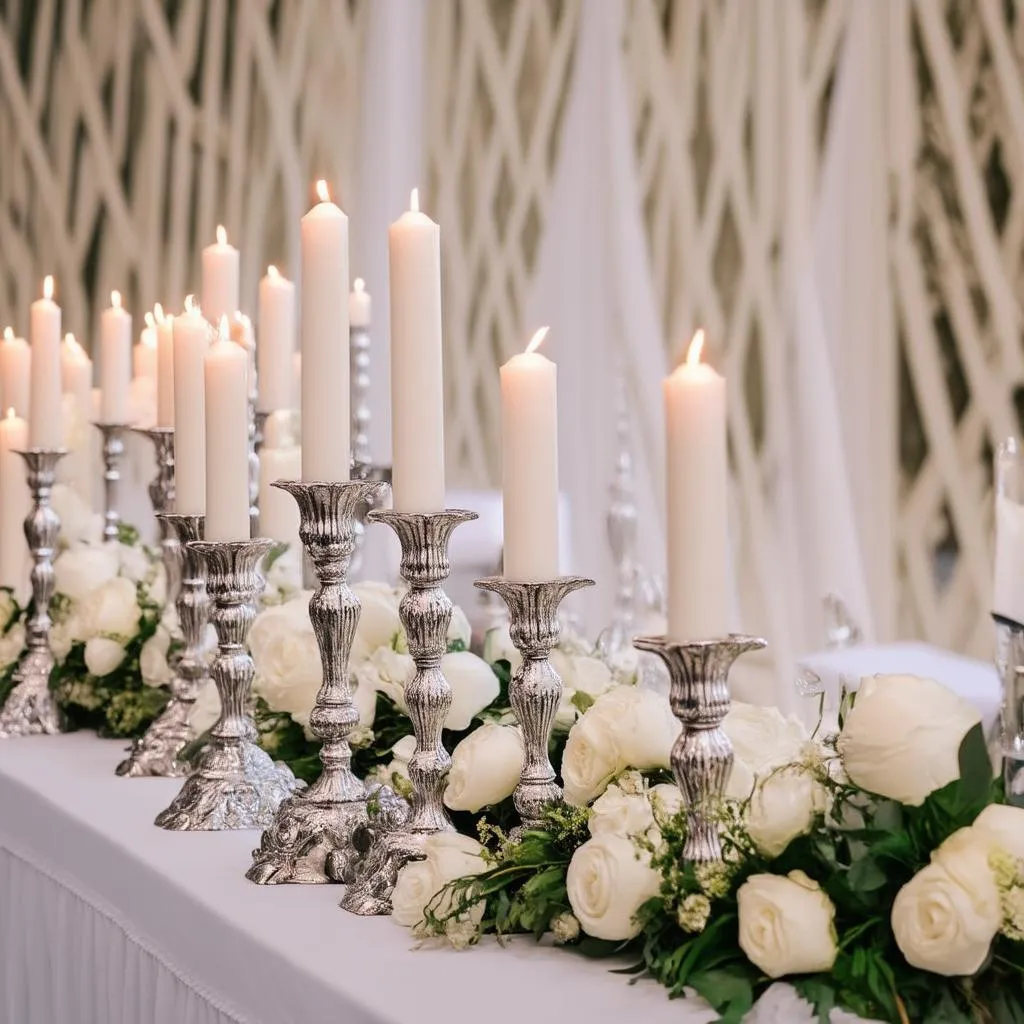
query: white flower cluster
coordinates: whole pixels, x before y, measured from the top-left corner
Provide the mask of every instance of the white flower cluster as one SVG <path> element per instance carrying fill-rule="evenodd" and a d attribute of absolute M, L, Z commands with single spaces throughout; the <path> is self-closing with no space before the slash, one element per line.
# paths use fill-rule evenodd
<path fill-rule="evenodd" d="M 7 590 L 0 590 L 0 673 L 4 672 L 19 659 L 24 647 L 25 639 L 25 629 L 23 621 L 13 622 L 17 612 L 17 604 L 11 593 Z"/>

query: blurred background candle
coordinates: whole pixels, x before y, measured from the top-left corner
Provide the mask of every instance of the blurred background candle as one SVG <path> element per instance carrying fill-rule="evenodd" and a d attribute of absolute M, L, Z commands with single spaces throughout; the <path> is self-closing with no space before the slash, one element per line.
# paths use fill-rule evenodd
<path fill-rule="evenodd" d="M 0 344 L 0 394 L 3 409 L 13 408 L 18 416 L 25 418 L 28 414 L 30 383 L 31 350 L 25 339 L 16 337 L 11 327 L 4 329 L 3 340 Z"/>
<path fill-rule="evenodd" d="M 557 366 L 536 350 L 547 335 L 547 328 L 543 328 L 534 335 L 525 352 L 510 359 L 500 370 L 502 406 L 502 465 L 504 537 L 503 573 L 507 579 L 524 582 L 541 582 L 553 579 L 559 575 L 558 510 L 559 503 L 557 411 Z"/>
<path fill-rule="evenodd" d="M 297 480 L 301 473 L 301 451 L 294 441 L 291 429 L 292 413 L 285 411 L 277 411 L 269 415 L 264 428 L 264 443 L 260 453 L 259 502 L 259 522 L 261 535 L 280 543 L 285 543 L 295 550 L 300 550 L 298 505 L 290 494 L 272 486 L 275 480 Z"/>
<path fill-rule="evenodd" d="M 67 333 L 61 348 L 61 365 L 62 387 L 65 400 L 64 409 L 65 446 L 69 452 L 58 467 L 58 479 L 68 483 L 87 503 L 91 503 L 93 464 L 91 460 L 94 438 L 99 434 L 91 427 L 93 410 L 92 393 L 93 364 L 72 333 Z"/>
<path fill-rule="evenodd" d="M 61 368 L 62 392 L 73 396 L 76 413 L 82 422 L 89 422 L 91 415 L 91 400 L 93 365 L 85 351 L 72 333 L 67 333 L 61 348 Z"/>
<path fill-rule="evenodd" d="M 259 284 L 259 311 L 258 315 L 259 341 L 257 348 L 258 388 L 257 411 L 269 413 L 279 410 L 288 410 L 294 408 L 293 359 L 295 348 L 296 316 L 294 283 L 284 277 L 271 264 Z"/>
<path fill-rule="evenodd" d="M 727 564 L 727 491 L 726 382 L 712 367 L 700 361 L 704 342 L 704 331 L 698 331 L 691 343 L 685 361 L 664 382 L 667 464 L 668 585 L 667 632 L 671 640 L 682 641 L 722 638 L 728 631 Z"/>
<path fill-rule="evenodd" d="M 24 531 L 24 521 L 30 511 L 30 496 L 28 488 L 25 463 L 16 452 L 27 449 L 28 434 L 26 420 L 16 416 L 13 408 L 9 408 L 0 423 L 0 541 L 0 584 L 18 592 L 23 589 L 28 573 L 28 549 Z"/>
<path fill-rule="evenodd" d="M 308 482 L 335 482 L 349 480 L 351 455 L 350 436 L 350 386 L 348 298 L 348 217 L 331 201 L 326 182 L 318 181 L 317 190 L 320 201 L 301 220 L 302 273 L 300 306 L 302 366 L 301 383 L 301 423 L 302 479 Z"/>
<path fill-rule="evenodd" d="M 100 384 L 102 393 L 101 422 L 108 424 L 124 424 L 129 421 L 128 408 L 131 362 L 132 317 L 122 306 L 120 293 L 116 290 L 111 293 L 111 304 L 101 315 L 101 363 Z"/>
<path fill-rule="evenodd" d="M 232 318 L 239 308 L 239 251 L 228 242 L 225 228 L 219 225 L 216 230 L 216 241 L 203 249 L 201 258 L 202 268 L 202 284 L 201 297 L 202 309 L 210 324 L 216 327 L 222 316 Z"/>
<path fill-rule="evenodd" d="M 365 287 L 365 283 L 362 278 L 356 278 L 349 296 L 349 312 L 350 328 L 367 328 L 371 325 L 372 305 L 371 298 Z"/>
<path fill-rule="evenodd" d="M 155 327 L 150 325 L 151 318 L 147 313 L 146 325 L 140 333 L 139 342 L 133 346 L 132 357 L 133 375 L 135 379 L 149 378 L 155 380 L 158 372 L 157 361 L 157 339 Z"/>
<path fill-rule="evenodd" d="M 235 541 L 250 538 L 250 522 L 248 447 L 248 355 L 244 348 L 231 340 L 227 317 L 221 317 L 217 339 L 205 355 L 206 475 L 206 541 Z"/>
<path fill-rule="evenodd" d="M 413 189 L 409 210 L 389 228 L 389 250 L 391 341 L 392 492 L 394 509 L 404 512 L 436 512 L 445 508 L 444 419 L 440 254 L 439 226 L 418 209 L 418 191 Z"/>
<path fill-rule="evenodd" d="M 59 449 L 63 443 L 62 400 L 60 357 L 61 337 L 61 309 L 53 300 L 53 278 L 47 275 L 43 284 L 43 297 L 32 303 L 30 315 L 31 363 L 28 432 L 28 445 L 33 448 L 46 449 Z"/>
<path fill-rule="evenodd" d="M 157 386 L 156 427 L 173 428 L 175 423 L 174 406 L 173 316 L 165 315 L 161 305 L 157 304 L 154 310 L 154 317 L 156 324 L 157 348 Z"/>
<path fill-rule="evenodd" d="M 175 447 L 175 509 L 178 514 L 200 515 L 206 512 L 206 436 L 204 360 L 209 347 L 209 325 L 193 302 L 192 295 L 185 300 L 185 313 L 174 318 L 172 327 L 173 344 Z"/>

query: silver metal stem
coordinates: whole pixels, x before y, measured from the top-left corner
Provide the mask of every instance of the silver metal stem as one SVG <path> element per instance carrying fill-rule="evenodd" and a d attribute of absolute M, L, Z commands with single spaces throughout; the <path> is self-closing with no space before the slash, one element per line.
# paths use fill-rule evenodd
<path fill-rule="evenodd" d="M 178 536 L 161 517 L 173 510 L 175 499 L 175 470 L 174 427 L 155 427 L 151 428 L 131 428 L 134 433 L 147 438 L 153 443 L 157 470 L 156 474 L 148 486 L 152 507 L 160 528 L 162 559 L 166 575 L 167 604 L 172 604 L 176 601 L 181 581 L 182 557 Z"/>
<path fill-rule="evenodd" d="M 26 649 L 15 672 L 15 685 L 0 712 L 0 738 L 39 734 L 55 734 L 62 730 L 62 716 L 49 688 L 49 678 L 55 662 L 50 645 L 50 606 L 55 584 L 53 562 L 60 531 L 60 519 L 50 503 L 58 461 L 67 453 L 62 449 L 31 449 L 18 452 L 26 463 L 28 484 L 33 505 L 24 523 L 24 531 L 33 562 L 30 577 L 32 593 L 32 612 L 27 621 Z"/>
<path fill-rule="evenodd" d="M 354 462 L 358 464 L 369 465 L 371 461 L 369 434 L 371 415 L 369 401 L 370 373 L 370 352 L 371 340 L 367 327 L 350 327 L 350 384 L 352 457 Z"/>
<path fill-rule="evenodd" d="M 1002 758 L 1006 803 L 1018 807 L 1024 807 L 1024 625 L 996 616 L 996 650 L 995 663 L 1002 685 L 1003 696 L 999 725 L 999 737 Z"/>
<path fill-rule="evenodd" d="M 205 568 L 208 592 L 213 603 L 210 616 L 217 633 L 218 649 L 211 671 L 221 702 L 221 713 L 210 734 L 210 741 L 200 755 L 196 767 L 168 808 L 156 816 L 156 825 L 172 830 L 214 830 L 259 828 L 269 824 L 282 802 L 301 785 L 286 766 L 275 762 L 256 745 L 257 731 L 248 706 L 254 667 L 245 645 L 248 633 L 256 614 L 255 604 L 265 585 L 258 565 L 273 545 L 269 539 L 256 539 L 224 542 L 194 541 L 187 546 Z"/>
<path fill-rule="evenodd" d="M 117 540 L 121 520 L 118 505 L 118 497 L 120 478 L 120 465 L 124 450 L 123 432 L 128 429 L 128 424 L 94 423 L 102 436 L 102 454 L 104 466 L 104 523 L 103 536 L 105 542 L 113 542 Z"/>
<path fill-rule="evenodd" d="M 323 681 L 310 716 L 309 730 L 322 741 L 320 757 L 324 770 L 307 791 L 285 802 L 263 835 L 246 878 L 259 884 L 320 883 L 340 880 L 338 854 L 349 846 L 354 828 L 367 820 L 367 787 L 352 772 L 348 736 L 358 723 L 358 712 L 352 697 L 348 662 L 361 609 L 360 602 L 348 584 L 347 574 L 354 544 L 353 528 L 358 509 L 387 489 L 381 482 L 304 483 L 278 480 L 273 484 L 293 495 L 300 509 L 300 537 L 316 576 L 317 587 L 309 602 L 309 614 L 321 656 Z"/>
<path fill-rule="evenodd" d="M 451 534 L 459 524 L 478 518 L 475 512 L 450 510 L 434 514 L 416 514 L 379 510 L 368 513 L 368 521 L 388 524 L 399 537 L 402 551 L 401 575 L 410 587 L 401 600 L 399 612 L 416 670 L 405 688 L 405 698 L 417 745 L 407 767 L 413 790 L 410 819 L 396 829 L 380 826 L 372 817 L 366 832 L 370 846 L 367 856 L 354 867 L 355 876 L 341 903 L 342 908 L 361 915 L 390 914 L 392 893 L 400 870 L 409 861 L 422 857 L 423 842 L 430 834 L 454 830 L 442 800 L 452 759 L 442 743 L 443 726 L 452 703 L 452 690 L 439 664 L 447 649 L 447 637 L 453 606 L 442 585 L 450 573 L 448 551 Z"/>
<path fill-rule="evenodd" d="M 249 478 L 250 526 L 250 536 L 254 538 L 259 537 L 259 511 L 258 507 L 259 493 L 259 480 L 260 464 L 258 454 L 258 438 L 260 434 L 257 425 L 257 413 L 256 409 L 257 395 L 255 370 L 250 373 L 251 387 L 248 404 L 248 456 Z"/>
<path fill-rule="evenodd" d="M 728 676 L 733 663 L 742 653 L 766 647 L 766 640 L 732 633 L 725 638 L 690 642 L 676 642 L 661 636 L 636 638 L 634 644 L 639 650 L 653 653 L 664 660 L 670 675 L 670 699 L 673 712 L 684 728 L 670 752 L 673 771 L 687 810 L 688 827 L 683 856 L 686 863 L 721 862 L 722 854 L 719 832 L 713 814 L 715 806 L 722 798 L 733 764 L 732 745 L 722 726 L 730 707 Z"/>
<path fill-rule="evenodd" d="M 550 651 L 558 643 L 560 631 L 558 609 L 563 599 L 571 592 L 594 584 L 593 580 L 576 576 L 563 576 L 544 582 L 518 582 L 499 577 L 488 577 L 474 582 L 476 587 L 499 594 L 509 608 L 511 641 L 524 659 L 510 681 L 509 690 L 510 703 L 523 733 L 524 747 L 524 766 L 514 796 L 514 804 L 524 826 L 534 828 L 543 825 L 543 811 L 551 805 L 562 801 L 562 791 L 555 781 L 555 772 L 549 759 L 548 744 L 562 694 L 562 681 L 549 660 Z"/>
<path fill-rule="evenodd" d="M 204 516 L 159 513 L 157 517 L 163 530 L 174 539 L 181 566 L 179 571 L 180 583 L 176 595 L 176 606 L 185 647 L 175 669 L 175 674 L 170 686 L 171 698 L 159 716 L 155 719 L 142 737 L 135 741 L 128 757 L 116 767 L 118 776 L 184 777 L 189 773 L 191 767 L 179 757 L 184 747 L 194 738 L 189 721 L 194 703 L 209 677 L 209 668 L 204 650 L 204 637 L 209 618 L 209 601 L 202 563 L 192 545 L 203 538 Z"/>

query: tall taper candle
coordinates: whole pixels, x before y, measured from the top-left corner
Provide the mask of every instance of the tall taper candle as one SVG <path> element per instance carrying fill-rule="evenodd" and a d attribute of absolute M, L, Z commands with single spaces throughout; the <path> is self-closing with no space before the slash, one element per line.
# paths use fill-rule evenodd
<path fill-rule="evenodd" d="M 13 408 L 18 416 L 27 418 L 29 405 L 31 353 L 29 346 L 25 339 L 16 337 L 12 328 L 8 327 L 4 329 L 3 340 L 0 344 L 0 390 L 4 409 Z"/>
<path fill-rule="evenodd" d="M 233 317 L 239 308 L 239 251 L 228 242 L 225 227 L 218 225 L 216 232 L 216 241 L 203 249 L 201 258 L 202 268 L 202 285 L 201 298 L 202 310 L 211 325 L 218 326 L 221 316 Z"/>
<path fill-rule="evenodd" d="M 70 451 L 58 466 L 58 479 L 71 485 L 79 495 L 89 503 L 98 467 L 93 460 L 94 441 L 99 435 L 90 425 L 94 422 L 92 392 L 93 364 L 72 333 L 67 333 L 61 348 L 61 365 L 62 387 L 65 398 L 65 446 Z M 73 415 L 68 415 L 69 409 L 68 397 Z"/>
<path fill-rule="evenodd" d="M 259 523 L 261 535 L 280 543 L 287 543 L 294 551 L 301 551 L 299 532 L 300 522 L 299 507 L 291 494 L 272 485 L 276 480 L 297 480 L 301 473 L 301 451 L 289 435 L 288 420 L 290 412 L 278 411 L 269 415 L 264 426 L 264 442 L 260 453 L 259 500 Z"/>
<path fill-rule="evenodd" d="M 727 481 L 726 388 L 724 379 L 700 359 L 704 338 L 703 331 L 696 332 L 685 361 L 664 382 L 667 465 L 668 585 L 667 636 L 677 642 L 722 638 L 728 633 L 727 570 Z"/>
<path fill-rule="evenodd" d="M 20 592 L 28 581 L 29 560 L 24 531 L 24 521 L 30 510 L 31 504 L 24 461 L 15 453 L 27 447 L 27 426 L 25 420 L 16 416 L 13 408 L 9 408 L 6 415 L 0 422 L 0 530 L 0 585 Z"/>
<path fill-rule="evenodd" d="M 326 183 L 322 180 L 316 185 L 320 201 L 301 220 L 302 267 L 301 304 L 301 423 L 302 479 L 307 482 L 339 482 L 348 480 L 350 475 L 350 431 L 348 281 L 348 218 L 330 199 Z"/>
<path fill-rule="evenodd" d="M 111 293 L 111 305 L 101 314 L 101 388 L 102 392 L 101 421 L 108 424 L 124 424 L 128 422 L 128 399 L 131 376 L 131 351 L 132 317 L 122 306 L 121 294 L 116 290 Z"/>
<path fill-rule="evenodd" d="M 173 331 L 174 401 L 175 425 L 175 512 L 186 515 L 204 515 L 206 510 L 206 432 L 204 359 L 209 347 L 209 326 L 199 310 L 193 303 L 192 295 L 185 300 L 185 313 L 174 318 Z"/>
<path fill-rule="evenodd" d="M 259 286 L 259 342 L 257 348 L 258 390 L 257 410 L 266 413 L 292 409 L 294 405 L 293 370 L 293 357 L 295 350 L 296 316 L 294 283 L 282 276 L 275 266 L 270 265 Z M 290 495 L 284 494 L 285 498 L 295 504 Z"/>
<path fill-rule="evenodd" d="M 558 518 L 559 495 L 558 484 L 557 369 L 555 364 L 535 351 L 547 335 L 547 328 L 543 328 L 534 335 L 525 352 L 510 359 L 500 370 L 502 405 L 502 457 L 504 544 L 504 577 L 517 582 L 549 582 L 559 575 Z"/>
<path fill-rule="evenodd" d="M 389 258 L 391 313 L 392 501 L 395 511 L 410 513 L 432 513 L 445 509 L 444 412 L 440 256 L 440 234 L 438 225 L 418 209 L 418 191 L 413 189 L 409 210 L 389 228 Z"/>
<path fill-rule="evenodd" d="M 31 448 L 48 449 L 60 449 L 63 443 L 62 399 L 60 362 L 61 328 L 61 309 L 53 300 L 53 277 L 46 276 L 43 286 L 43 297 L 32 303 L 30 315 L 31 362 L 28 444 Z"/>
<path fill-rule="evenodd" d="M 154 310 L 157 339 L 157 409 L 156 426 L 164 428 L 173 428 L 175 423 L 174 400 L 173 316 L 165 315 L 161 306 L 157 304 Z"/>
<path fill-rule="evenodd" d="M 236 541 L 248 539 L 250 535 L 249 458 L 248 353 L 231 339 L 227 316 L 221 318 L 217 338 L 205 356 L 206 474 L 207 507 L 204 538 L 208 541 Z"/>
<path fill-rule="evenodd" d="M 140 333 L 139 341 L 133 346 L 132 355 L 133 378 L 137 380 L 141 378 L 150 378 L 155 380 L 158 372 L 157 367 L 157 338 L 155 329 L 147 325 Z"/>

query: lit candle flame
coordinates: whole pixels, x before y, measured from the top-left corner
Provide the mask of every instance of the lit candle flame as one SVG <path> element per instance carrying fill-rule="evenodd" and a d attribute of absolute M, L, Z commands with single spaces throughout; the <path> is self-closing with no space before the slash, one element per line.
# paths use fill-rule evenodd
<path fill-rule="evenodd" d="M 120 309 L 122 305 L 122 300 L 121 293 L 117 290 L 112 290 L 110 298 L 112 307 L 115 308 Z"/>
<path fill-rule="evenodd" d="M 703 329 L 698 329 L 692 339 L 687 352 L 686 363 L 689 366 L 697 366 L 700 362 L 705 340 L 705 334 Z"/>
<path fill-rule="evenodd" d="M 410 212 L 420 212 L 419 197 L 419 191 L 418 187 L 412 189 L 410 197 Z"/>
<path fill-rule="evenodd" d="M 221 341 L 229 341 L 231 337 L 228 318 L 226 314 L 222 314 L 218 326 L 218 339 Z"/>
<path fill-rule="evenodd" d="M 271 264 L 267 268 L 267 276 L 273 279 L 277 279 L 281 276 L 279 271 L 276 266 Z"/>
<path fill-rule="evenodd" d="M 319 179 L 316 184 L 316 192 L 320 201 L 325 203 L 331 201 L 330 194 L 327 181 L 324 179 Z"/>
<path fill-rule="evenodd" d="M 157 323 L 162 323 L 165 321 L 166 317 L 161 303 L 157 302 L 154 306 L 154 316 Z"/>
<path fill-rule="evenodd" d="M 9 326 L 4 328 L 3 337 L 5 341 L 12 341 L 15 337 L 13 329 Z"/>
<path fill-rule="evenodd" d="M 185 297 L 184 304 L 185 313 L 199 313 L 200 309 L 193 294 L 189 294 Z"/>
<path fill-rule="evenodd" d="M 140 343 L 147 348 L 156 348 L 157 344 L 156 336 L 154 330 L 150 327 L 148 327 L 141 332 Z"/>
<path fill-rule="evenodd" d="M 68 347 L 74 351 L 79 352 L 83 351 L 75 336 L 72 332 L 65 333 L 64 342 Z"/>
<path fill-rule="evenodd" d="M 218 245 L 226 245 L 227 241 L 227 233 L 225 227 L 222 225 L 218 225 L 216 229 L 216 241 Z"/>
<path fill-rule="evenodd" d="M 528 354 L 535 352 L 545 340 L 550 328 L 546 326 L 541 328 L 534 334 L 525 351 Z"/>
<path fill-rule="evenodd" d="M 53 297 L 54 291 L 54 277 L 48 274 L 44 279 L 43 284 L 43 298 L 50 301 Z"/>
<path fill-rule="evenodd" d="M 354 291 L 358 293 L 365 293 L 365 281 L 361 278 L 356 278 L 353 285 Z"/>
<path fill-rule="evenodd" d="M 155 326 L 155 320 L 153 314 L 148 311 L 144 315 L 144 320 L 146 327 L 152 330 Z"/>
<path fill-rule="evenodd" d="M 6 415 L 6 419 L 10 420 L 11 419 L 15 418 L 16 414 L 14 407 L 12 406 L 7 408 Z"/>

